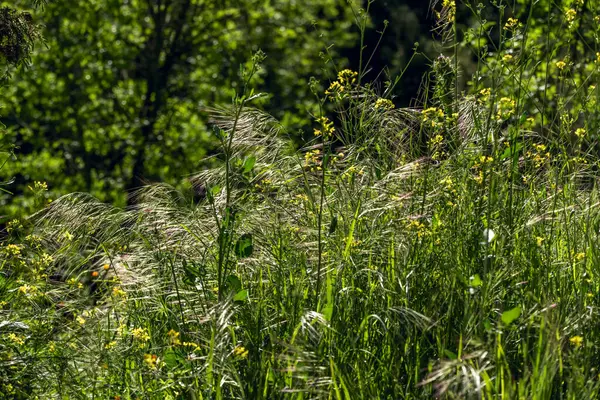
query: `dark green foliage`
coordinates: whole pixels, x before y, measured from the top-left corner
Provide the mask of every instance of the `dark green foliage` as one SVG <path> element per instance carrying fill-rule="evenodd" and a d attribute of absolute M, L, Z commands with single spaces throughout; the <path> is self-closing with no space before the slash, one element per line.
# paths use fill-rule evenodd
<path fill-rule="evenodd" d="M 350 31 L 352 14 L 345 0 L 272 2 L 260 0 L 228 1 L 170 0 L 159 3 L 145 0 L 139 2 L 99 1 L 48 4 L 37 18 L 43 23 L 47 46 L 38 49 L 31 69 L 19 73 L 14 83 L 1 94 L 2 114 L 10 139 L 20 148 L 18 160 L 3 171 L 3 175 L 17 178 L 12 190 L 17 196 L 2 202 L 12 202 L 4 213 L 17 214 L 24 204 L 22 195 L 33 180 L 47 181 L 52 192 L 62 194 L 72 191 L 89 191 L 103 200 L 125 204 L 128 191 L 149 182 L 164 181 L 182 188 L 189 184 L 184 177 L 211 164 L 204 159 L 215 151 L 216 145 L 206 125 L 206 114 L 201 111 L 206 105 L 229 101 L 239 82 L 239 65 L 251 62 L 251 55 L 261 47 L 266 56 L 262 69 L 255 78 L 256 89 L 281 94 L 274 102 L 265 97 L 259 101 L 296 129 L 307 124 L 306 115 L 317 106 L 309 93 L 307 82 L 311 74 L 323 80 L 335 74 L 335 65 L 329 59 L 357 39 Z"/>
<path fill-rule="evenodd" d="M 0 77 L 3 81 L 10 72 L 10 69 L 30 62 L 31 58 L 31 54 L 37 41 L 41 38 L 40 27 L 35 24 L 31 13 L 26 11 L 22 11 L 6 6 L 1 6 L 0 11 L 0 65 L 3 65 L 3 70 Z M 47 4 L 46 0 L 34 0 L 33 5 L 37 7 Z"/>

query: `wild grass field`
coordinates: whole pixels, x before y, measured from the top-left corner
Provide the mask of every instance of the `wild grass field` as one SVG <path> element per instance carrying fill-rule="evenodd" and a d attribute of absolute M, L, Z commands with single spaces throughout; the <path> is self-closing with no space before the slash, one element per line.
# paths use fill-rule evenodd
<path fill-rule="evenodd" d="M 161 183 L 138 189 L 135 205 L 121 209 L 82 193 L 69 194 L 47 203 L 45 183 L 36 181 L 30 188 L 40 210 L 27 218 L 11 222 L 2 249 L 0 284 L 0 398 L 192 399 L 596 399 L 600 392 L 600 269 L 600 198 L 598 191 L 600 32 L 600 4 L 591 1 L 490 3 L 499 20 L 485 21 L 485 7 L 445 0 L 435 6 L 445 55 L 433 60 L 422 86 L 418 107 L 397 108 L 389 93 L 403 80 L 368 82 L 368 51 L 358 70 L 339 69 L 330 82 L 310 82 L 321 109 L 313 115 L 314 139 L 295 151 L 284 126 L 253 103 L 264 94 L 253 91 L 253 78 L 265 56 L 259 51 L 241 72 L 238 92 L 231 104 L 206 108 L 220 148 L 216 167 L 196 173 L 190 194 Z M 464 30 L 455 21 L 456 11 L 471 13 L 479 28 Z M 460 58 L 477 57 L 477 71 L 461 71 Z M 357 13 L 358 29 L 367 29 L 363 14 Z"/>

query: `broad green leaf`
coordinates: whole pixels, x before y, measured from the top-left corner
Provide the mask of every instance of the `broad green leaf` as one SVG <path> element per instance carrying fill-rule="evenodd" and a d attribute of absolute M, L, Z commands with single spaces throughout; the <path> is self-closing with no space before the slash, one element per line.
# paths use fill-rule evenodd
<path fill-rule="evenodd" d="M 478 287 L 482 285 L 482 281 L 479 275 L 478 274 L 472 275 L 469 280 L 469 283 L 471 287 Z"/>
<path fill-rule="evenodd" d="M 509 325 L 520 316 L 521 312 L 521 307 L 516 307 L 512 309 L 502 313 L 501 318 L 502 321 L 505 325 Z"/>
<path fill-rule="evenodd" d="M 256 157 L 252 156 L 250 156 L 246 158 L 243 165 L 243 169 L 244 173 L 249 173 L 253 168 L 256 162 Z"/>
<path fill-rule="evenodd" d="M 253 240 L 251 234 L 242 234 L 234 246 L 234 252 L 238 258 L 243 258 L 251 256 L 253 252 Z"/>
<path fill-rule="evenodd" d="M 235 275 L 229 275 L 226 280 L 226 285 L 228 289 L 229 290 L 234 292 L 237 293 L 241 290 L 242 286 L 241 280 Z"/>
<path fill-rule="evenodd" d="M 245 288 L 244 290 L 241 290 L 236 293 L 233 298 L 233 301 L 245 301 L 248 297 L 248 292 Z"/>

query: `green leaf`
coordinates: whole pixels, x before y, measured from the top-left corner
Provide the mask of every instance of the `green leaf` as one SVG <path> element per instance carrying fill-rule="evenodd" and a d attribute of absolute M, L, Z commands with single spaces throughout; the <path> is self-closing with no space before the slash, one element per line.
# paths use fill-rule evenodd
<path fill-rule="evenodd" d="M 331 221 L 329 228 L 328 236 L 332 235 L 335 231 L 337 227 L 338 223 L 338 218 L 335 216 L 334 216 Z"/>
<path fill-rule="evenodd" d="M 242 286 L 241 280 L 235 275 L 229 275 L 226 279 L 226 286 L 228 290 L 237 293 L 241 290 Z"/>
<path fill-rule="evenodd" d="M 471 276 L 469 280 L 470 281 L 469 283 L 471 287 L 478 287 L 482 285 L 482 281 L 479 275 L 478 274 L 474 274 L 476 275 Z"/>
<path fill-rule="evenodd" d="M 243 171 L 244 173 L 248 173 L 252 170 L 255 165 L 256 161 L 256 157 L 252 156 L 245 158 L 245 160 L 243 166 Z"/>
<path fill-rule="evenodd" d="M 221 189 L 221 188 L 218 184 L 210 189 L 210 193 L 214 196 L 218 195 L 220 193 Z"/>
<path fill-rule="evenodd" d="M 457 359 L 459 357 L 455 353 L 447 349 L 445 349 L 444 352 L 445 355 L 449 358 L 453 360 Z"/>
<path fill-rule="evenodd" d="M 233 298 L 233 301 L 245 301 L 248 297 L 248 292 L 245 288 L 244 290 L 238 291 Z"/>
<path fill-rule="evenodd" d="M 523 146 L 522 143 L 517 143 L 514 147 L 514 150 L 513 148 L 512 146 L 505 149 L 503 153 L 500 158 L 502 160 L 506 159 L 512 156 L 513 155 L 512 153 L 513 149 L 514 151 L 514 154 L 518 154 Z"/>
<path fill-rule="evenodd" d="M 196 265 L 195 263 L 189 263 L 184 259 L 182 263 L 183 265 L 183 269 L 185 274 L 183 278 L 183 282 L 189 285 L 193 285 L 196 283 L 196 279 L 204 275 L 204 267 L 200 265 Z"/>
<path fill-rule="evenodd" d="M 504 324 L 508 326 L 509 325 L 521 315 L 521 309 L 520 307 L 516 307 L 512 309 L 502 313 L 501 319 Z"/>
<path fill-rule="evenodd" d="M 490 332 L 492 330 L 492 326 L 489 320 L 487 319 L 486 318 L 483 322 L 484 328 L 486 332 Z"/>
<path fill-rule="evenodd" d="M 179 366 L 177 365 L 184 362 L 184 361 L 183 357 L 171 349 L 170 349 L 163 353 L 163 360 L 167 366 L 171 368 L 175 367 Z"/>
<path fill-rule="evenodd" d="M 251 234 L 242 234 L 234 246 L 234 252 L 238 258 L 243 258 L 251 256 L 253 252 L 253 240 Z"/>
<path fill-rule="evenodd" d="M 331 321 L 332 316 L 333 312 L 333 305 L 328 305 L 322 308 L 321 312 L 327 321 Z"/>

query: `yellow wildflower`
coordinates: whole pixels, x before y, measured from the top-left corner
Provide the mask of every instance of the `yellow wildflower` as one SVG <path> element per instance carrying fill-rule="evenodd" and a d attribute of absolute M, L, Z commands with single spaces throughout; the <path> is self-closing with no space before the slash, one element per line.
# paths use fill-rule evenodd
<path fill-rule="evenodd" d="M 565 11 L 565 17 L 567 21 L 571 26 L 573 23 L 577 15 L 577 11 L 574 9 L 571 8 Z"/>
<path fill-rule="evenodd" d="M 388 99 L 380 98 L 376 100 L 375 105 L 375 109 L 390 110 L 395 108 L 395 107 L 392 101 Z"/>
<path fill-rule="evenodd" d="M 148 332 L 145 328 L 134 328 L 131 333 L 134 338 L 140 341 L 145 342 L 149 341 L 150 340 L 150 336 Z"/>
<path fill-rule="evenodd" d="M 19 336 L 18 337 L 15 333 L 11 333 L 7 335 L 7 338 L 15 344 L 20 345 L 24 345 L 25 341 L 23 337 Z"/>
<path fill-rule="evenodd" d="M 241 358 L 245 358 L 247 357 L 249 353 L 247 349 L 246 349 L 242 346 L 239 345 L 234 348 L 233 353 L 237 356 Z"/>
<path fill-rule="evenodd" d="M 345 90 L 344 86 L 339 83 L 341 82 L 336 81 L 334 82 L 333 82 L 325 92 L 325 93 L 331 100 L 340 99 L 344 97 L 344 90 Z"/>
<path fill-rule="evenodd" d="M 47 183 L 45 182 L 35 181 L 34 184 L 33 188 L 30 186 L 27 187 L 32 191 L 47 191 L 48 189 Z"/>
<path fill-rule="evenodd" d="M 35 289 L 35 288 L 29 285 L 26 284 L 21 286 L 18 289 L 19 293 L 23 294 L 25 295 L 34 291 Z"/>
<path fill-rule="evenodd" d="M 7 244 L 4 248 L 4 252 L 9 256 L 18 257 L 21 255 L 21 248 L 19 245 L 11 244 Z"/>
<path fill-rule="evenodd" d="M 560 70 L 562 71 L 566 66 L 567 64 L 563 61 L 562 60 L 557 62 L 556 63 L 556 67 Z"/>
<path fill-rule="evenodd" d="M 518 26 L 519 22 L 518 19 L 512 18 L 513 17 L 509 18 L 505 24 L 505 29 L 512 29 Z"/>
<path fill-rule="evenodd" d="M 193 351 L 200 349 L 200 347 L 197 343 L 193 342 L 183 342 L 182 345 L 186 347 L 192 347 L 193 349 Z"/>
<path fill-rule="evenodd" d="M 356 83 L 357 79 L 358 73 L 349 69 L 344 69 L 338 73 L 338 81 L 342 84 L 350 85 Z"/>
<path fill-rule="evenodd" d="M 172 329 L 167 333 L 170 343 L 173 345 L 180 345 L 181 343 L 180 338 L 179 340 L 180 334 L 180 333 Z"/>
<path fill-rule="evenodd" d="M 579 346 L 580 348 L 583 343 L 583 339 L 584 340 L 582 336 L 574 336 L 569 339 L 569 340 L 571 344 L 578 348 Z"/>
<path fill-rule="evenodd" d="M 149 368 L 152 369 L 156 369 L 157 367 L 158 358 L 157 355 L 153 354 L 145 354 L 144 357 L 144 361 Z"/>

